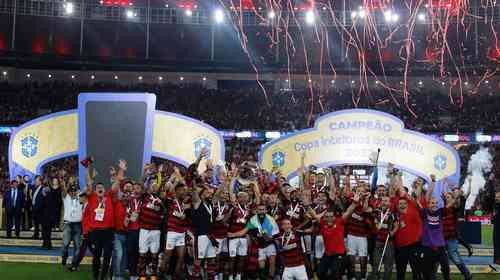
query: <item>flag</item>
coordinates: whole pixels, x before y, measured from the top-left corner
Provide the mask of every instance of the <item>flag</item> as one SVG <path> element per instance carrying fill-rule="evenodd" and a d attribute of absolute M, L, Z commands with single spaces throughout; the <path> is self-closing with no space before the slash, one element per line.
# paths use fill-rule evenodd
<path fill-rule="evenodd" d="M 246 227 L 250 230 L 255 229 L 259 230 L 259 233 L 264 233 L 269 236 L 271 236 L 275 235 L 279 233 L 279 228 L 275 220 L 270 215 L 266 214 L 264 220 L 262 224 L 260 224 L 259 219 L 257 214 L 252 217 Z"/>
<path fill-rule="evenodd" d="M 374 190 L 377 188 L 378 178 L 378 166 L 375 166 L 374 169 L 372 176 L 371 189 Z"/>

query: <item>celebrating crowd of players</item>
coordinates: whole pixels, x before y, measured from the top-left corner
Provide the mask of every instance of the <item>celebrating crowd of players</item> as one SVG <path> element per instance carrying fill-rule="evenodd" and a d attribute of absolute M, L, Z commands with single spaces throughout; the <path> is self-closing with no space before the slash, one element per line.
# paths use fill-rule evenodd
<path fill-rule="evenodd" d="M 93 255 L 93 279 L 125 279 L 126 274 L 132 279 L 298 279 L 355 279 L 367 279 L 367 268 L 370 263 L 372 279 L 390 279 L 395 265 L 398 280 L 403 280 L 409 263 L 414 279 L 436 279 L 438 263 L 445 280 L 450 280 L 449 259 L 456 265 L 466 280 L 472 278 L 458 251 L 458 244 L 463 243 L 457 230 L 463 213 L 466 195 L 458 188 L 443 194 L 444 206 L 438 208 L 438 198 L 432 196 L 436 178 L 431 174 L 431 181 L 417 180 L 409 191 L 402 183 L 401 174 L 389 164 L 389 185 L 368 184 L 351 173 L 350 167 L 344 167 L 342 180 L 330 170 L 304 166 L 304 154 L 299 171 L 299 184 L 292 187 L 277 169 L 266 172 L 249 163 L 238 166 L 234 164 L 226 168 L 216 168 L 207 159 L 203 173 L 198 174 L 200 163 L 208 154 L 204 149 L 185 173 L 176 168 L 167 176 L 163 166 L 146 165 L 144 176 L 139 182 L 126 178 L 126 161 L 120 160 L 117 169 L 111 167 L 112 185 L 107 191 L 102 183 L 94 182 L 95 172 L 90 161 L 87 168 L 87 185 L 78 202 L 78 189 L 72 185 L 64 186 L 65 223 L 63 261 L 65 266 L 70 241 L 75 240 L 76 249 L 69 270 L 76 271 L 88 247 Z M 82 241 L 76 234 L 80 225 L 83 235 Z"/>

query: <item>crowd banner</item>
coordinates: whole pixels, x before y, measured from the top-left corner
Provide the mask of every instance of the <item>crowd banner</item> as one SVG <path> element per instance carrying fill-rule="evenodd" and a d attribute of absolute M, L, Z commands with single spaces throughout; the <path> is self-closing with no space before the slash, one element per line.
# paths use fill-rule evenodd
<path fill-rule="evenodd" d="M 10 137 L 9 150 L 9 168 L 10 178 L 14 179 L 17 175 L 28 175 L 32 177 L 43 172 L 43 166 L 52 161 L 66 157 L 79 155 L 80 158 L 88 156 L 87 147 L 83 147 L 80 143 L 96 142 L 96 139 L 88 139 L 97 137 L 97 141 L 105 141 L 106 139 L 99 138 L 99 123 L 94 120 L 92 109 L 100 109 L 89 105 L 87 109 L 82 108 L 75 110 L 64 111 L 46 115 L 30 121 L 16 128 Z M 136 112 L 146 112 L 143 119 L 147 124 L 140 128 L 144 130 L 141 135 L 144 139 L 139 141 L 136 147 L 142 147 L 141 162 L 150 162 L 152 156 L 174 161 L 182 165 L 187 166 L 195 160 L 203 148 L 208 150 L 210 160 L 215 164 L 224 163 L 225 151 L 224 140 L 218 130 L 200 121 L 181 115 L 163 111 L 153 110 L 150 119 L 147 114 L 148 110 L 138 106 Z M 87 125 L 89 120 L 94 121 L 94 136 L 88 131 L 82 131 L 82 121 L 78 115 L 82 110 L 88 110 L 88 114 L 81 114 L 86 117 Z M 129 102 L 132 97 L 139 94 L 125 94 L 115 93 L 112 101 Z M 127 150 L 128 143 L 122 143 L 112 156 L 114 163 L 123 156 L 119 149 Z M 102 118 L 111 117 L 109 111 L 103 111 Z M 84 93 L 92 103 L 96 98 Z M 150 94 L 144 94 L 146 102 L 150 102 Z M 133 123 L 133 115 L 123 114 Z M 93 94 L 102 98 L 110 93 L 103 94 L 95 93 Z M 125 127 L 121 128 L 126 135 L 129 128 Z M 84 182 L 80 180 L 80 186 L 84 187 Z M 84 171 L 80 165 L 80 173 Z M 120 95 L 127 97 L 121 99 Z"/>
<path fill-rule="evenodd" d="M 156 111 L 154 119 L 154 124 L 152 150 L 153 156 L 168 159 L 186 166 L 194 162 L 204 147 L 208 152 L 208 158 L 215 164 L 221 164 L 224 160 L 225 152 L 224 139 L 218 130 L 198 120 L 178 114 L 160 111 Z M 200 167 L 206 167 L 202 163 Z"/>
<path fill-rule="evenodd" d="M 33 120 L 26 123 L 15 129 L 14 133 L 11 134 L 9 146 L 9 169 L 11 180 L 17 175 L 27 175 L 32 176 L 36 174 L 41 174 L 41 169 L 43 165 L 51 161 L 65 157 L 76 155 L 78 152 L 78 116 L 76 110 L 71 110 L 50 114 Z"/>
<path fill-rule="evenodd" d="M 262 167 L 267 169 L 278 168 L 282 174 L 290 179 L 296 176 L 301 162 L 301 157 L 305 152 L 305 164 L 320 167 L 349 164 L 372 165 L 371 156 L 380 148 L 379 165 L 393 163 L 395 167 L 428 180 L 431 174 L 435 174 L 438 180 L 445 180 L 452 184 L 456 184 L 459 178 L 460 164 L 459 156 L 455 149 L 447 144 L 418 132 L 406 129 L 402 121 L 394 116 L 383 112 L 365 109 L 351 109 L 330 113 L 318 118 L 313 128 L 305 129 L 274 140 L 264 145 L 259 152 L 259 162 Z"/>

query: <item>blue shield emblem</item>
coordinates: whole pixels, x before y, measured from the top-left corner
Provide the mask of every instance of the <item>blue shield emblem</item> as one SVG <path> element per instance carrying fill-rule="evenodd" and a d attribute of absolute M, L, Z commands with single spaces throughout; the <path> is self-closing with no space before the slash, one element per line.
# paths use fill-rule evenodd
<path fill-rule="evenodd" d="M 210 158 L 211 152 L 211 147 L 212 143 L 206 138 L 198 138 L 194 143 L 194 150 L 195 156 L 197 159 L 200 154 L 202 149 L 206 149 L 208 151 L 208 155 L 207 158 Z"/>
<path fill-rule="evenodd" d="M 446 167 L 447 162 L 447 158 L 445 156 L 441 155 L 438 155 L 434 157 L 434 165 L 435 169 L 440 170 L 440 171 L 445 169 Z"/>
<path fill-rule="evenodd" d="M 28 158 L 30 158 L 36 155 L 37 153 L 38 140 L 36 136 L 30 135 L 21 139 L 21 151 L 24 156 Z"/>
<path fill-rule="evenodd" d="M 272 153 L 272 162 L 273 166 L 280 167 L 282 167 L 285 163 L 285 155 L 283 152 L 279 151 Z"/>

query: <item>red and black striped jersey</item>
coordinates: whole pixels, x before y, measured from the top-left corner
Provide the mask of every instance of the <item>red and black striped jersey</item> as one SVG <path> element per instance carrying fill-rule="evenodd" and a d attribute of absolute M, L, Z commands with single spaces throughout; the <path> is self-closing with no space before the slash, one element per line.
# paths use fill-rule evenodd
<path fill-rule="evenodd" d="M 167 216 L 166 231 L 168 231 L 180 233 L 184 233 L 188 230 L 190 225 L 187 213 L 184 208 L 183 202 L 175 198 L 167 199 Z"/>
<path fill-rule="evenodd" d="M 140 206 L 139 220 L 139 224 L 140 228 L 150 230 L 159 230 L 162 222 L 164 208 L 161 199 L 158 195 L 154 194 L 145 194 L 143 197 L 142 202 Z"/>
<path fill-rule="evenodd" d="M 329 189 L 329 186 L 325 185 L 321 185 L 315 184 L 313 185 L 312 185 L 310 189 L 311 191 L 311 197 L 313 198 L 317 197 L 318 194 L 324 192 L 322 193 L 327 193 Z"/>
<path fill-rule="evenodd" d="M 279 248 L 279 253 L 283 262 L 284 267 L 294 267 L 306 264 L 305 263 L 303 247 L 301 245 L 300 236 L 295 232 L 293 231 L 289 233 L 285 232 L 278 236 L 276 240 Z"/>
<path fill-rule="evenodd" d="M 331 208 L 330 202 L 329 204 L 328 202 L 324 204 L 319 204 L 314 206 L 313 208 L 316 213 L 316 214 L 320 215 L 324 214 L 327 210 Z M 319 224 L 316 220 L 312 220 L 313 232 L 314 235 L 319 235 L 320 233 L 320 229 Z"/>
<path fill-rule="evenodd" d="M 129 230 L 137 230 L 140 228 L 139 221 L 139 214 L 141 209 L 142 201 L 140 198 L 136 198 L 134 197 L 129 199 L 127 206 L 127 216 L 129 220 L 128 229 Z"/>
<path fill-rule="evenodd" d="M 456 210 L 452 208 L 446 207 L 445 209 L 444 207 L 443 228 L 443 232 L 445 240 L 456 239 L 457 237 L 457 219 L 455 213 Z"/>
<path fill-rule="evenodd" d="M 303 221 L 304 220 L 305 208 L 298 202 L 291 202 L 286 205 L 283 208 L 284 217 L 282 218 L 286 218 L 290 220 L 294 228 L 298 227 Z"/>
<path fill-rule="evenodd" d="M 245 228 L 247 221 L 250 219 L 251 215 L 250 210 L 245 206 L 243 206 L 239 204 L 236 204 L 232 209 L 232 211 L 229 220 L 229 232 L 237 232 Z"/>
<path fill-rule="evenodd" d="M 368 214 L 364 212 L 363 213 L 363 209 L 357 208 L 352 215 L 347 226 L 347 233 L 350 235 L 362 237 L 366 237 L 370 234 L 371 224 L 371 220 Z"/>
<path fill-rule="evenodd" d="M 211 234 L 216 238 L 221 239 L 227 237 L 228 228 L 228 224 L 221 218 L 226 216 L 230 213 L 232 205 L 226 204 L 216 203 L 218 204 L 214 204 L 214 207 L 213 214 L 215 218 L 213 224 L 212 223 Z"/>
<path fill-rule="evenodd" d="M 390 232 L 393 228 L 393 223 L 394 225 L 395 218 L 394 214 L 390 211 L 386 210 L 376 209 L 374 213 L 374 221 L 377 228 L 380 224 L 380 228 L 376 231 L 377 240 L 385 242 L 386 239 Z"/>

